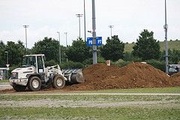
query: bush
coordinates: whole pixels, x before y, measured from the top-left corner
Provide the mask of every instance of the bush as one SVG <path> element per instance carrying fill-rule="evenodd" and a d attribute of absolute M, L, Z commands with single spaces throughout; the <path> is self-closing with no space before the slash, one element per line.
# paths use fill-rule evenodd
<path fill-rule="evenodd" d="M 160 61 L 152 59 L 153 60 L 147 60 L 146 62 L 154 67 L 158 69 L 160 69 L 160 70 L 165 72 L 165 62 L 164 61 Z"/>
<path fill-rule="evenodd" d="M 60 65 L 62 69 L 72 69 L 79 68 L 83 68 L 85 66 L 81 63 L 79 62 L 75 62 L 69 61 L 65 63 L 63 63 Z"/>
<path fill-rule="evenodd" d="M 119 59 L 119 60 L 111 64 L 114 64 L 120 67 L 126 66 L 126 65 L 130 63 L 130 61 L 125 61 L 121 59 Z"/>
<path fill-rule="evenodd" d="M 51 61 L 46 61 L 45 64 L 45 66 L 52 66 L 58 64 L 53 60 L 49 60 Z"/>
<path fill-rule="evenodd" d="M 158 69 L 160 69 L 160 70 L 165 72 L 165 62 L 164 61 L 160 61 L 152 59 L 153 60 L 148 60 L 144 61 L 148 64 L 149 64 Z M 119 59 L 119 60 L 115 62 L 111 62 L 111 64 L 114 64 L 120 67 L 121 67 L 125 66 L 131 62 L 133 61 L 125 61 L 121 59 Z M 133 62 L 142 62 L 142 59 L 141 61 L 139 60 Z"/>

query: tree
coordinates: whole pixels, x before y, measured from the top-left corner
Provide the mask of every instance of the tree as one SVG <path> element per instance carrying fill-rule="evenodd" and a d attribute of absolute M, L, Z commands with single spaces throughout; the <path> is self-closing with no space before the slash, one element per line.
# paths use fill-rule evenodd
<path fill-rule="evenodd" d="M 1 62 L 0 67 L 4 67 L 6 63 L 5 54 L 5 45 L 2 40 L 1 42 L 0 40 L 0 64 Z"/>
<path fill-rule="evenodd" d="M 54 60 L 58 63 L 59 59 L 59 42 L 56 40 L 51 38 L 45 37 L 43 40 L 36 43 L 35 44 L 33 48 L 32 47 L 32 52 L 38 54 L 45 54 L 46 58 L 47 61 Z"/>
<path fill-rule="evenodd" d="M 106 45 L 105 45 L 102 47 L 100 49 L 102 57 L 104 57 L 104 59 L 109 60 L 116 61 L 123 58 L 124 46 L 125 46 L 124 43 L 119 40 L 118 36 L 114 35 L 116 36 L 111 37 L 113 38 L 111 40 L 108 36 L 108 39 L 106 41 Z"/>
<path fill-rule="evenodd" d="M 158 42 L 155 38 L 154 40 L 153 34 L 155 34 L 151 31 L 150 33 L 148 30 L 144 30 L 141 34 L 140 32 L 139 40 L 138 38 L 137 41 L 133 48 L 133 52 L 132 50 L 133 55 L 138 57 L 142 59 L 142 60 L 159 59 L 160 55 L 160 49 L 159 40 Z"/>
<path fill-rule="evenodd" d="M 180 50 L 178 50 L 172 49 L 174 50 L 169 50 L 169 62 L 176 64 L 179 62 L 180 62 Z"/>
<path fill-rule="evenodd" d="M 68 58 L 68 60 L 70 60 L 74 62 L 82 62 L 91 57 L 92 57 L 92 53 L 90 51 L 90 47 L 87 47 L 85 42 L 80 38 L 75 41 L 73 41 L 72 46 L 69 46 L 66 52 L 66 54 Z"/>
<path fill-rule="evenodd" d="M 20 64 L 23 56 L 25 52 L 25 48 L 22 42 L 20 41 L 19 40 L 17 44 L 11 41 L 8 41 L 6 46 L 5 51 L 9 52 L 8 53 L 8 62 L 12 67 L 12 65 L 16 65 L 16 66 Z"/>

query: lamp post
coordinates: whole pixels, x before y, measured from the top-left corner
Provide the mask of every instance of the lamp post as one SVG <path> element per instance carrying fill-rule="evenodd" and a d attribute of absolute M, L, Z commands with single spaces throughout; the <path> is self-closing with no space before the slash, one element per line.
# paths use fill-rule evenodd
<path fill-rule="evenodd" d="M 67 46 L 68 48 L 67 37 L 67 32 L 65 32 L 66 40 L 66 50 L 68 49 Z M 66 54 L 65 53 L 66 58 L 66 62 L 68 62 L 68 58 Z"/>
<path fill-rule="evenodd" d="M 81 38 L 81 22 L 80 18 L 81 18 L 83 14 L 76 14 L 76 15 L 79 19 L 79 38 Z"/>
<path fill-rule="evenodd" d="M 56 32 L 58 33 L 59 43 L 59 64 L 61 64 L 61 50 L 60 37 L 60 32 Z"/>
<path fill-rule="evenodd" d="M 86 43 L 86 0 L 84 0 L 84 40 Z"/>
<path fill-rule="evenodd" d="M 8 78 L 8 72 L 9 68 L 8 57 L 8 51 L 5 51 L 5 52 L 7 56 L 6 57 L 6 61 L 7 73 L 7 80 Z"/>
<path fill-rule="evenodd" d="M 166 70 L 167 75 L 168 73 L 168 47 L 167 34 L 168 27 L 167 20 L 167 7 L 166 0 L 165 1 L 165 23 L 164 27 L 165 33 L 165 56 Z"/>
<path fill-rule="evenodd" d="M 92 0 L 92 29 L 93 43 L 92 41 L 93 45 L 93 64 L 97 64 L 97 52 L 96 39 L 96 23 L 95 10 L 95 0 Z"/>
<path fill-rule="evenodd" d="M 25 29 L 25 35 L 26 47 L 26 54 L 27 52 L 27 27 L 28 29 L 29 25 L 23 25 L 23 26 Z"/>
<path fill-rule="evenodd" d="M 66 48 L 68 46 L 67 43 L 67 32 L 64 33 L 66 37 Z"/>
<path fill-rule="evenodd" d="M 6 55 L 7 53 L 6 60 L 6 64 L 8 64 L 8 51 L 5 51 Z"/>
<path fill-rule="evenodd" d="M 111 34 L 110 34 L 112 38 L 112 30 L 114 26 L 113 25 L 109 25 L 110 31 Z"/>

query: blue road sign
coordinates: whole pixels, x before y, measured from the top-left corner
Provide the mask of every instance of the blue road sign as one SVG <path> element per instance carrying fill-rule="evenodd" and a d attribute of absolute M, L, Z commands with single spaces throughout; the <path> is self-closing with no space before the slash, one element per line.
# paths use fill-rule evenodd
<path fill-rule="evenodd" d="M 87 40 L 86 44 L 88 45 L 86 46 L 93 46 L 93 37 L 88 37 Z M 101 46 L 102 44 L 102 37 L 96 37 L 96 46 Z"/>
<path fill-rule="evenodd" d="M 86 42 L 87 46 L 92 46 L 93 45 L 92 41 L 93 43 L 93 38 L 92 37 L 88 37 Z"/>

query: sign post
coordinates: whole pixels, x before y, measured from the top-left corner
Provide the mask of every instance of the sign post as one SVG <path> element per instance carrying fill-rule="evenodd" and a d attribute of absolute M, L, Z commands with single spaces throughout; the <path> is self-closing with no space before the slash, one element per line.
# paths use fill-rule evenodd
<path fill-rule="evenodd" d="M 6 64 L 7 70 L 7 79 L 9 79 L 8 73 L 10 64 Z"/>
<path fill-rule="evenodd" d="M 95 45 L 96 41 L 95 43 L 96 39 L 96 23 L 95 10 L 95 0 L 92 0 L 92 35 L 93 39 L 92 44 L 93 42 L 92 50 L 93 48 L 93 64 L 97 64 L 97 46 Z"/>

